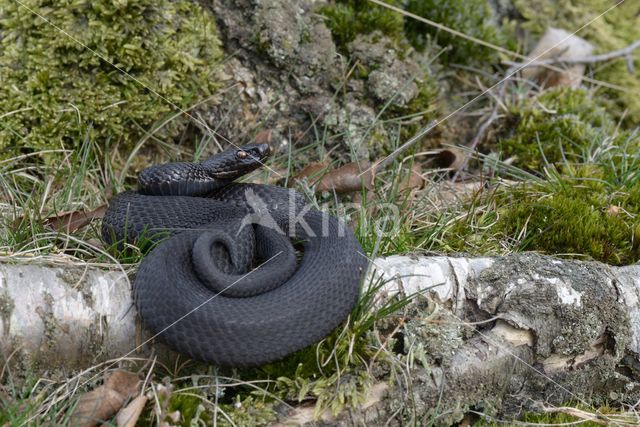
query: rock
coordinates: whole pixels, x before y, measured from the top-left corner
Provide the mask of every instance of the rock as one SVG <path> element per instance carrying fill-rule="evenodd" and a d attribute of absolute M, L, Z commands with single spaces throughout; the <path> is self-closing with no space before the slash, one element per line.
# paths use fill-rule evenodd
<path fill-rule="evenodd" d="M 366 160 L 376 156 L 391 139 L 377 122 L 377 114 L 387 102 L 395 106 L 405 106 L 418 95 L 420 80 L 426 72 L 412 54 L 404 55 L 383 35 L 376 33 L 375 41 L 366 36 L 352 43 L 353 57 L 367 64 L 384 64 L 372 71 L 366 80 L 352 75 L 345 78 L 353 64 L 352 60 L 338 53 L 330 32 L 323 19 L 315 10 L 317 6 L 314 1 L 275 0 L 251 1 L 213 0 L 207 4 L 217 18 L 220 34 L 225 50 L 233 58 L 225 62 L 225 73 L 228 77 L 228 83 L 240 83 L 235 87 L 219 94 L 216 104 L 204 118 L 211 127 L 237 144 L 247 142 L 258 129 L 269 129 L 272 133 L 275 149 L 287 152 L 290 142 L 301 146 L 317 142 L 313 128 L 322 129 L 328 136 L 325 140 L 327 146 L 340 148 L 332 152 L 346 161 L 353 161 L 352 155 Z M 289 135 L 296 135 L 292 142 Z"/>
<path fill-rule="evenodd" d="M 366 68 L 373 70 L 369 74 L 367 81 L 367 87 L 370 94 L 383 104 L 389 103 L 398 106 L 405 106 L 418 95 L 418 85 L 421 81 L 426 71 L 410 54 L 399 60 L 399 52 L 380 31 L 365 35 L 360 35 L 348 46 L 355 58 L 359 60 Z"/>

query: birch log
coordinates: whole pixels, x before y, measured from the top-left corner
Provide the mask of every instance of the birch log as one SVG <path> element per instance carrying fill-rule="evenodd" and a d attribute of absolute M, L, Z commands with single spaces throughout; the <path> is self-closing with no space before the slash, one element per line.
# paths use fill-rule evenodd
<path fill-rule="evenodd" d="M 640 398 L 640 390 L 637 375 L 640 370 L 640 266 L 612 267 L 600 263 L 565 260 L 531 253 L 492 258 L 466 258 L 395 256 L 375 259 L 370 276 L 385 278 L 386 283 L 381 292 L 387 295 L 420 293 L 393 350 L 403 354 L 408 374 L 390 382 L 382 375 L 372 389 L 369 401 L 361 408 L 353 408 L 335 418 L 325 414 L 326 421 L 347 425 L 361 423 L 380 425 L 395 417 L 412 420 L 418 424 L 434 422 L 438 425 L 447 425 L 460 420 L 467 411 L 473 410 L 499 414 L 503 409 L 512 414 L 535 403 L 561 404 L 570 401 L 596 405 L 619 402 L 635 404 Z M 141 341 L 136 335 L 135 309 L 131 305 L 130 283 L 123 272 L 106 272 L 87 267 L 57 267 L 0 263 L 0 342 L 7 367 L 46 370 L 63 368 L 67 371 L 130 353 Z M 309 409 L 299 408 L 288 413 L 281 421 L 303 423 L 309 419 Z M 149 347 L 143 346 L 138 351 L 148 355 Z"/>
<path fill-rule="evenodd" d="M 610 267 L 599 263 L 572 261 L 530 254 L 494 258 L 469 259 L 465 258 L 395 256 L 375 261 L 377 274 L 389 280 L 386 291 L 411 293 L 424 290 L 428 305 L 421 314 L 408 320 L 402 333 L 404 347 L 400 350 L 407 355 L 407 372 L 392 383 L 383 378 L 373 386 L 367 403 L 361 408 L 351 408 L 336 418 L 323 413 L 324 421 L 336 425 L 451 425 L 461 421 L 468 412 L 479 412 L 510 420 L 524 409 L 536 411 L 543 405 L 560 405 L 570 402 L 596 406 L 622 404 L 636 405 L 640 397 L 639 369 L 640 333 L 640 266 Z M 296 408 L 284 422 L 311 422 L 311 408 Z"/>
<path fill-rule="evenodd" d="M 132 302 L 130 281 L 124 271 L 99 269 L 85 264 L 29 261 L 22 259 L 10 263 L 5 261 L 0 264 L 0 352 L 4 374 L 17 378 L 46 372 L 50 375 L 63 376 L 73 371 L 86 368 L 98 363 L 123 357 L 138 357 L 151 354 L 151 346 L 141 344 L 148 335 L 141 331 L 137 323 L 135 307 Z M 163 355 L 171 354 L 165 347 L 160 345 L 160 350 Z"/>

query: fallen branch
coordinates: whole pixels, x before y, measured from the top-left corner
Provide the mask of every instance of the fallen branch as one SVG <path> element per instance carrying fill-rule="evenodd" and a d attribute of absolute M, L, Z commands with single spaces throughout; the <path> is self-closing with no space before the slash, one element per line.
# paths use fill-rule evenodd
<path fill-rule="evenodd" d="M 592 55 L 579 58 L 568 58 L 560 57 L 534 61 L 522 62 L 520 63 L 506 60 L 502 63 L 520 69 L 560 64 L 566 65 L 587 64 L 591 64 L 601 62 L 605 62 L 614 59 L 621 58 L 625 58 L 627 63 L 627 67 L 630 73 L 635 73 L 632 54 L 634 50 L 640 48 L 640 38 L 624 48 L 598 55 Z"/>

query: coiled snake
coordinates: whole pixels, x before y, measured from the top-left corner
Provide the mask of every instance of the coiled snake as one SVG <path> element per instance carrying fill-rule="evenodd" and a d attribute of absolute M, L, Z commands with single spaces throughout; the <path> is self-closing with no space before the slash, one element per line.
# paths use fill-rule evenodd
<path fill-rule="evenodd" d="M 242 147 L 229 149 L 200 163 L 170 163 L 146 168 L 138 177 L 139 191 L 119 193 L 112 201 L 103 219 L 102 236 L 107 244 L 140 241 L 143 237 L 159 244 L 141 261 L 133 286 L 134 301 L 145 326 L 174 349 L 195 359 L 223 366 L 254 366 L 274 361 L 320 340 L 344 320 L 358 300 L 360 282 L 368 264 L 361 247 L 351 231 L 337 219 L 323 212 L 308 207 L 299 193 L 276 186 L 232 183 L 235 179 L 259 167 L 270 152 L 267 144 L 250 144 Z M 304 252 L 299 262 L 290 237 L 303 244 Z"/>

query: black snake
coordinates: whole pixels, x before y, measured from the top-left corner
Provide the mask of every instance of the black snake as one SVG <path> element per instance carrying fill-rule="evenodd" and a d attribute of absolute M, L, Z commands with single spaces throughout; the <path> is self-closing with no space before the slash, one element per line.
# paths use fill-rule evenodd
<path fill-rule="evenodd" d="M 308 207 L 301 195 L 291 190 L 276 186 L 232 183 L 235 179 L 260 166 L 270 152 L 267 144 L 250 144 L 239 148 L 231 148 L 200 163 L 171 163 L 149 167 L 139 174 L 139 191 L 120 193 L 112 200 L 103 220 L 102 236 L 107 244 L 139 241 L 161 242 L 142 260 L 133 285 L 134 301 L 145 326 L 176 350 L 196 359 L 223 366 L 254 366 L 277 360 L 322 339 L 346 318 L 358 300 L 360 283 L 367 265 L 361 246 L 351 231 L 339 220 L 328 214 Z M 303 254 L 299 261 L 290 238 L 304 246 Z"/>

